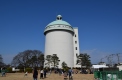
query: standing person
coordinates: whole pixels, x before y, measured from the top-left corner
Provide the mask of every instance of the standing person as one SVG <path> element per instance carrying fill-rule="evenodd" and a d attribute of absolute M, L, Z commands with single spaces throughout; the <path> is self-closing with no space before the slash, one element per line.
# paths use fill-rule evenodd
<path fill-rule="evenodd" d="M 52 71 L 50 67 L 49 71 L 49 75 L 50 75 Z"/>
<path fill-rule="evenodd" d="M 61 68 L 60 70 L 59 68 L 59 74 L 61 77 L 62 72 Z"/>
<path fill-rule="evenodd" d="M 28 72 L 26 72 L 24 76 L 27 76 Z"/>
<path fill-rule="evenodd" d="M 72 69 L 70 68 L 68 72 L 69 78 L 69 79 L 72 78 Z"/>
<path fill-rule="evenodd" d="M 38 76 L 38 72 L 36 68 L 35 68 L 33 72 L 33 79 L 36 80 L 37 80 Z"/>
<path fill-rule="evenodd" d="M 40 74 L 40 79 L 43 79 L 43 69 L 41 69 Z"/>
<path fill-rule="evenodd" d="M 44 78 L 46 78 L 46 75 L 47 71 L 48 70 L 44 69 Z"/>

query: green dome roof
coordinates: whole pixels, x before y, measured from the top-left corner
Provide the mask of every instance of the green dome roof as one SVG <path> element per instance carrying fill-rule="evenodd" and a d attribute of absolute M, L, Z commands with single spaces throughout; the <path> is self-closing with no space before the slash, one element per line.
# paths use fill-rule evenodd
<path fill-rule="evenodd" d="M 60 15 L 58 15 L 57 18 L 58 19 L 48 24 L 47 26 L 60 24 L 65 25 L 72 26 L 67 22 L 62 20 L 62 16 Z"/>
<path fill-rule="evenodd" d="M 53 30 L 66 30 L 70 31 L 74 33 L 74 30 L 71 25 L 67 22 L 62 20 L 62 16 L 60 15 L 58 15 L 56 20 L 48 24 L 45 29 L 44 34 L 48 31 Z"/>
<path fill-rule="evenodd" d="M 68 22 L 61 20 L 57 20 L 55 21 L 54 21 L 48 24 L 47 26 L 53 25 L 60 24 L 71 26 Z"/>

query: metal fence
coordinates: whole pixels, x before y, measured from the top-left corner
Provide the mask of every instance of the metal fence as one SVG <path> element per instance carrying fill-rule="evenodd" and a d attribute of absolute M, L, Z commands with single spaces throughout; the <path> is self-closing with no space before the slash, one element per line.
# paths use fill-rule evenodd
<path fill-rule="evenodd" d="M 94 78 L 100 80 L 122 80 L 122 71 L 95 71 L 94 74 Z"/>

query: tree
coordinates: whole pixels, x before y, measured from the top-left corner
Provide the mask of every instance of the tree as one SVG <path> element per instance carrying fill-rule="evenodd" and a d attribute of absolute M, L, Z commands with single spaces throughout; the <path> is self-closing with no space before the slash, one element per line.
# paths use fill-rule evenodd
<path fill-rule="evenodd" d="M 78 56 L 76 53 L 77 60 L 76 64 L 80 64 L 81 66 L 82 69 L 82 62 L 83 54 L 79 54 Z"/>
<path fill-rule="evenodd" d="M 50 69 L 50 65 L 52 62 L 52 56 L 51 55 L 47 55 L 45 60 L 48 62 L 44 64 L 47 64 Z"/>
<path fill-rule="evenodd" d="M 63 69 L 68 67 L 66 63 L 64 62 L 62 62 L 62 67 Z"/>
<path fill-rule="evenodd" d="M 53 65 L 54 68 L 58 66 L 59 64 L 59 60 L 60 62 L 59 57 L 58 58 L 56 54 L 52 54 L 54 55 L 47 55 L 45 59 L 45 60 L 48 62 L 44 64 L 46 65 L 47 63 L 50 68 L 50 64 L 54 64 Z"/>
<path fill-rule="evenodd" d="M 91 65 L 91 62 L 90 57 L 91 59 L 90 55 L 89 55 L 86 53 L 84 53 L 83 56 L 83 60 L 82 65 L 88 67 L 92 66 Z"/>
<path fill-rule="evenodd" d="M 42 63 L 39 62 L 44 61 L 44 56 L 41 51 L 37 50 L 26 50 L 24 51 L 19 53 L 13 58 L 12 63 L 13 66 L 17 67 L 17 66 L 22 68 L 25 67 L 38 67 L 40 65 L 41 67 Z"/>
<path fill-rule="evenodd" d="M 42 68 L 44 64 L 44 55 L 43 54 L 39 56 L 38 57 L 38 63 L 39 61 L 38 65 L 39 63 Z"/>
<path fill-rule="evenodd" d="M 52 58 L 52 63 L 54 64 L 54 68 L 58 66 L 56 65 L 59 65 L 59 60 L 60 62 L 59 57 L 58 58 L 56 54 L 53 54 L 51 60 Z"/>
<path fill-rule="evenodd" d="M 2 55 L 0 53 L 0 67 L 4 66 Z"/>
<path fill-rule="evenodd" d="M 82 67 L 82 66 L 86 66 L 88 69 L 91 65 L 91 63 L 90 56 L 86 53 L 83 54 L 83 53 L 80 54 L 75 56 L 77 56 L 77 64 L 81 64 L 81 69 Z"/>

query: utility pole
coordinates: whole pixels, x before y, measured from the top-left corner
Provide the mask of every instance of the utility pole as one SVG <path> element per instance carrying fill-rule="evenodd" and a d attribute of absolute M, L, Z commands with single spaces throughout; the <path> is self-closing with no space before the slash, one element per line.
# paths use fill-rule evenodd
<path fill-rule="evenodd" d="M 110 68 L 110 56 L 106 56 L 106 57 L 108 61 L 109 66 Z"/>
<path fill-rule="evenodd" d="M 120 56 L 119 55 L 120 53 L 115 54 L 117 55 L 118 63 L 119 65 L 120 61 Z"/>
<path fill-rule="evenodd" d="M 116 54 L 111 54 L 111 65 L 113 68 L 113 56 Z"/>

